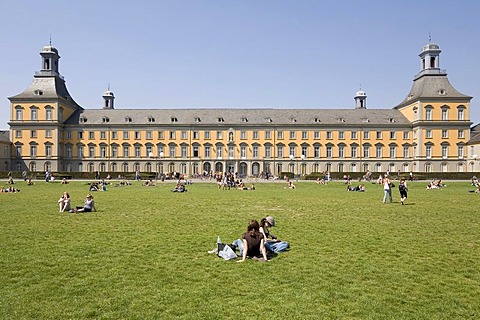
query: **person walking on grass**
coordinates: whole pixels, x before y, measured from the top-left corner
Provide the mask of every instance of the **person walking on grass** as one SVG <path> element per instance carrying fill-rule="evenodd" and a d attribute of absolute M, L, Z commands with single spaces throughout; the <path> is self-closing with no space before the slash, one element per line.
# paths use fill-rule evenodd
<path fill-rule="evenodd" d="M 407 184 L 406 180 L 402 178 L 399 183 L 399 190 L 401 199 L 401 204 L 404 205 L 404 202 L 407 198 L 407 190 L 408 192 Z"/>
<path fill-rule="evenodd" d="M 391 182 L 387 175 L 383 178 L 383 180 L 382 182 L 384 191 L 383 204 L 386 204 L 387 199 L 387 195 L 389 198 L 391 204 L 393 202 L 392 195 L 391 187 Z"/>

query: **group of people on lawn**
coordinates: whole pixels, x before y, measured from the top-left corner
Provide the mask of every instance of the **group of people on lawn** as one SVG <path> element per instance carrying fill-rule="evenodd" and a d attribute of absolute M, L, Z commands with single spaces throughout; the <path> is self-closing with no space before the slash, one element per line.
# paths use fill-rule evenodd
<path fill-rule="evenodd" d="M 268 253 L 276 254 L 285 251 L 289 249 L 289 243 L 285 241 L 280 240 L 270 232 L 270 228 L 275 226 L 275 221 L 272 216 L 268 216 L 260 221 L 260 223 L 256 220 L 251 220 L 248 225 L 246 232 L 242 234 L 242 239 L 233 240 L 232 246 L 238 248 L 241 259 L 236 262 L 243 262 L 248 258 L 250 258 L 265 262 L 269 261 Z"/>
<path fill-rule="evenodd" d="M 70 203 L 71 199 L 69 193 L 65 191 L 59 199 L 58 201 L 59 205 L 59 212 L 69 212 L 73 213 L 84 212 L 90 212 L 95 211 L 95 205 L 93 197 L 90 193 L 88 194 L 87 195 L 84 201 L 84 205 L 82 206 L 78 206 L 72 209 Z"/>

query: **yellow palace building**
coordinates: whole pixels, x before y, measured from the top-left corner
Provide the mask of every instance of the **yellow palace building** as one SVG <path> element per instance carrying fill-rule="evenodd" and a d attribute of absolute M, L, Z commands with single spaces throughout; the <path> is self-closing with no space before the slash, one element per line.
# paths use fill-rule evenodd
<path fill-rule="evenodd" d="M 109 90 L 103 94 L 103 107 L 98 109 L 85 109 L 74 101 L 66 87 L 64 78 L 59 73 L 59 52 L 53 45 L 45 46 L 41 52 L 41 70 L 35 73 L 33 81 L 25 91 L 9 98 L 11 111 L 9 138 L 0 139 L 4 149 L 0 150 L 4 171 L 107 172 L 130 173 L 135 171 L 160 173 L 179 172 L 190 176 L 208 172 L 236 172 L 242 176 L 279 175 L 284 172 L 306 175 L 315 172 L 386 172 L 457 172 L 478 171 L 480 127 L 472 127 L 469 115 L 471 97 L 456 90 L 448 81 L 446 71 L 440 68 L 439 57 L 441 50 L 437 44 L 429 43 L 420 52 L 420 72 L 415 76 L 411 90 L 403 101 L 391 109 L 367 109 L 367 94 L 362 91 L 356 92 L 352 109 L 114 109 L 114 93 Z"/>

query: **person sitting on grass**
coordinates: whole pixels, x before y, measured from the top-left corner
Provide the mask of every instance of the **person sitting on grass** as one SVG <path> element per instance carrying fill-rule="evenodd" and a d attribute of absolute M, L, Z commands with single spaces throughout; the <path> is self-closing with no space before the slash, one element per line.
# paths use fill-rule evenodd
<path fill-rule="evenodd" d="M 279 240 L 275 235 L 271 234 L 269 228 L 275 226 L 275 219 L 271 216 L 266 216 L 268 217 L 261 219 L 259 231 L 264 237 L 265 244 L 266 250 L 270 252 L 277 253 L 285 251 L 289 248 L 289 242 Z"/>
<path fill-rule="evenodd" d="M 28 185 L 30 186 L 35 184 L 32 182 L 32 178 L 30 177 L 29 179 L 28 177 L 27 184 Z"/>
<path fill-rule="evenodd" d="M 59 212 L 63 212 L 67 211 L 67 213 L 70 209 L 70 195 L 65 191 L 59 199 L 58 201 L 59 205 Z"/>
<path fill-rule="evenodd" d="M 180 183 L 178 183 L 172 191 L 173 192 L 179 192 L 184 193 L 182 192 L 187 192 L 187 189 L 186 189 L 184 184 Z"/>
<path fill-rule="evenodd" d="M 241 259 L 236 262 L 244 262 L 247 257 L 261 261 L 267 262 L 268 260 L 263 236 L 259 230 L 260 226 L 257 220 L 251 220 L 247 227 L 247 231 L 242 235 L 242 240 L 238 239 L 233 242 L 239 248 Z"/>
<path fill-rule="evenodd" d="M 288 184 L 288 188 L 291 189 L 295 189 L 296 187 L 293 183 L 293 181 L 289 181 Z"/>
<path fill-rule="evenodd" d="M 84 201 L 84 205 L 82 206 L 77 206 L 74 210 L 74 212 L 90 212 L 95 211 L 95 208 L 93 196 L 91 194 L 87 194 L 86 198 Z"/>

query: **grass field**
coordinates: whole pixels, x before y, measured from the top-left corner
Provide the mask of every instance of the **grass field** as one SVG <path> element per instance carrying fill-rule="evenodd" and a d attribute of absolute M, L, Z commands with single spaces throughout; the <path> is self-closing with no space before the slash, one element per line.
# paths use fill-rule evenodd
<path fill-rule="evenodd" d="M 163 182 L 154 187 L 142 187 L 139 182 L 127 187 L 110 187 L 108 191 L 94 193 L 98 212 L 80 214 L 58 213 L 57 200 L 63 191 L 71 193 L 73 205 L 80 205 L 89 189 L 85 182 L 73 182 L 67 185 L 37 181 L 34 186 L 25 186 L 22 180 L 15 185 L 22 191 L 16 194 L 0 194 L 0 319 L 476 319 L 480 318 L 480 195 L 466 192 L 473 188 L 466 182 L 452 182 L 440 190 L 425 190 L 425 181 L 409 184 L 409 198 L 404 206 L 400 205 L 398 190 L 394 190 L 394 204 L 382 204 L 383 191 L 381 186 L 368 184 L 366 193 L 344 191 L 346 186 L 338 181 L 325 186 L 310 182 L 299 182 L 296 190 L 285 189 L 286 183 L 258 183 L 256 191 L 218 190 L 214 183 L 194 183 L 185 194 L 172 193 L 173 183 Z M 291 244 L 291 251 L 280 254 L 267 264 L 250 260 L 244 263 L 225 261 L 206 252 L 214 247 L 218 234 L 225 243 L 239 238 L 251 218 L 260 219 L 268 214 L 275 217 L 277 226 L 271 231 Z"/>

